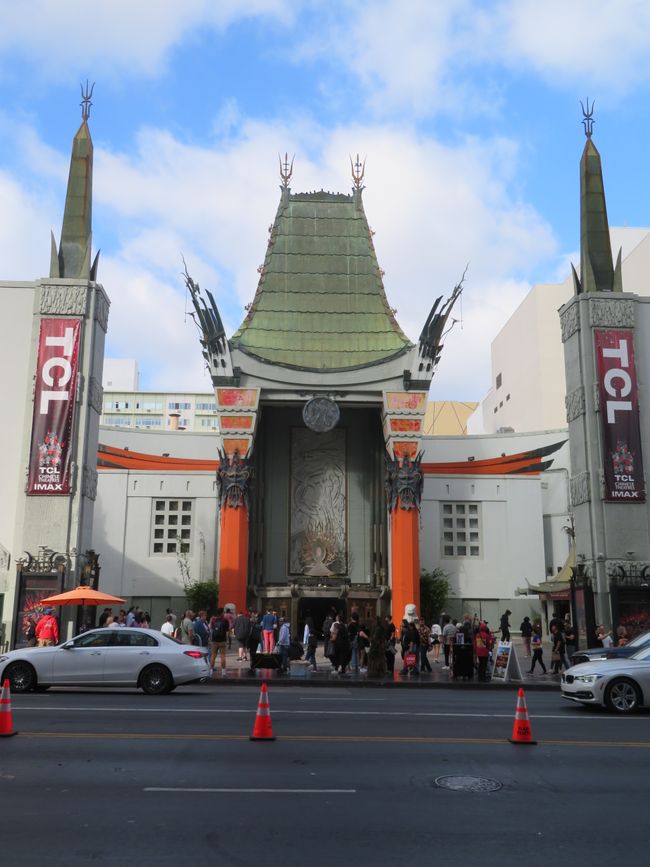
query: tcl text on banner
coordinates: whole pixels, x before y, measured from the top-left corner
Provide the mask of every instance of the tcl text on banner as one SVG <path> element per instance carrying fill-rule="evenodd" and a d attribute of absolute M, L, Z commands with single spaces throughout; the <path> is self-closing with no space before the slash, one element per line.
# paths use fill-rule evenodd
<path fill-rule="evenodd" d="M 603 457 L 605 484 L 605 500 L 612 502 L 645 502 L 645 495 L 636 373 L 632 330 L 604 329 L 594 332 L 603 444 Z"/>
<path fill-rule="evenodd" d="M 78 367 L 79 343 L 82 322 L 78 319 L 41 319 L 36 376 L 27 495 L 70 495 L 71 446 L 73 434 Z"/>

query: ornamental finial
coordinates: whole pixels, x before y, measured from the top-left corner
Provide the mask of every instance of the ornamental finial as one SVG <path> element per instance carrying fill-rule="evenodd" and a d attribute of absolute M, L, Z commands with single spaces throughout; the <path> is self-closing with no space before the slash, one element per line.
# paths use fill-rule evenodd
<path fill-rule="evenodd" d="M 278 154 L 280 166 L 280 175 L 282 182 L 282 186 L 285 190 L 289 188 L 289 182 L 292 176 L 295 153 L 292 157 L 291 163 L 289 164 L 287 151 L 285 152 L 284 163 L 280 155 Z"/>
<path fill-rule="evenodd" d="M 362 190 L 362 183 L 365 173 L 365 168 L 366 158 L 362 164 L 358 153 L 356 157 L 356 162 L 353 163 L 351 155 L 350 160 L 353 183 L 356 190 Z"/>
<path fill-rule="evenodd" d="M 589 106 L 589 101 L 587 97 L 586 104 L 586 109 L 581 100 L 580 102 L 583 115 L 582 123 L 584 127 L 585 135 L 589 140 L 592 136 L 594 122 L 593 115 L 595 100 L 592 101 L 591 108 Z"/>
<path fill-rule="evenodd" d="M 87 121 L 90 115 L 90 110 L 93 104 L 91 100 L 95 84 L 89 87 L 88 79 L 86 82 L 85 89 L 81 84 L 81 90 L 82 100 L 80 104 L 82 111 L 82 120 Z"/>

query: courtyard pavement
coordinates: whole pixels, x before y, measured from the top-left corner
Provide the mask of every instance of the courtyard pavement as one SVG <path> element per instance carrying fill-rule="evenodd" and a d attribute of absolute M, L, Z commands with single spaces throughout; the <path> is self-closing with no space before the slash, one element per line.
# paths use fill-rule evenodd
<path fill-rule="evenodd" d="M 285 674 L 275 669 L 257 669 L 251 673 L 249 661 L 239 662 L 235 639 L 226 654 L 227 665 L 225 678 L 220 671 L 219 659 L 211 682 L 217 685 L 249 685 L 264 681 L 281 683 L 287 686 L 342 687 L 432 688 L 479 689 L 517 689 L 522 685 L 528 690 L 559 690 L 560 676 L 550 675 L 550 646 L 544 645 L 544 662 L 549 673 L 544 675 L 538 665 L 534 675 L 528 674 L 531 660 L 525 657 L 523 643 L 515 636 L 513 643 L 522 674 L 522 681 L 512 679 L 505 683 L 489 681 L 485 683 L 479 682 L 475 676 L 472 680 L 453 679 L 449 670 L 444 669 L 444 657 L 441 648 L 440 661 L 436 664 L 432 651 L 428 656 L 433 671 L 416 675 L 401 676 L 402 659 L 399 650 L 395 659 L 395 672 L 384 677 L 370 677 L 364 672 L 350 672 L 342 676 L 333 672 L 330 661 L 323 656 L 322 641 L 316 653 L 317 671 L 303 663 L 294 664 L 290 673 Z"/>

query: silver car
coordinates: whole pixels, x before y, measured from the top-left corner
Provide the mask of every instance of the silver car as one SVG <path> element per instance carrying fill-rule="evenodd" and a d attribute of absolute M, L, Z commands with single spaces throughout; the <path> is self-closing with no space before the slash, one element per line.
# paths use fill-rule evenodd
<path fill-rule="evenodd" d="M 157 631 L 138 628 L 101 628 L 88 631 L 57 646 L 15 650 L 0 656 L 0 683 L 7 678 L 13 692 L 41 691 L 53 686 L 87 686 L 138 687 L 148 694 L 164 694 L 172 691 L 177 685 L 205 681 L 210 675 L 206 652 L 198 647 L 183 645 Z"/>
<path fill-rule="evenodd" d="M 561 687 L 563 698 L 588 705 L 601 705 L 616 713 L 625 714 L 650 705 L 650 647 L 644 647 L 629 658 L 607 659 L 584 663 L 572 667 L 562 673 Z"/>

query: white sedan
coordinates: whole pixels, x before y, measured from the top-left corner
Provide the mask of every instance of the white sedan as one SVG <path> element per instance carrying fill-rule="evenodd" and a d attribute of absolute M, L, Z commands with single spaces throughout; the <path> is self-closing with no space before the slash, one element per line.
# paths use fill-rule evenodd
<path fill-rule="evenodd" d="M 0 655 L 0 683 L 7 678 L 13 692 L 39 691 L 54 686 L 87 686 L 138 687 L 148 694 L 164 694 L 173 690 L 177 685 L 205 681 L 210 674 L 206 651 L 196 647 L 183 645 L 157 631 L 138 628 L 102 628 L 88 631 L 58 646 L 37 648 L 25 648 Z"/>
<path fill-rule="evenodd" d="M 631 713 L 641 707 L 650 707 L 650 647 L 646 647 L 627 658 L 607 659 L 584 663 L 571 667 L 562 673 L 561 687 L 563 698 L 588 705 L 599 705 L 619 714 Z"/>

